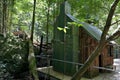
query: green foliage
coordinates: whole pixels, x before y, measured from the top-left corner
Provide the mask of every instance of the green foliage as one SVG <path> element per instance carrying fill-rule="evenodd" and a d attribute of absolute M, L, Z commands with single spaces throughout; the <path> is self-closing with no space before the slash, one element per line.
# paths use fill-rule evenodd
<path fill-rule="evenodd" d="M 67 29 L 70 29 L 67 27 L 63 28 L 59 27 L 57 27 L 58 30 L 63 31 L 65 32 L 63 33 L 67 33 Z"/>
<path fill-rule="evenodd" d="M 79 27 L 83 26 L 82 25 L 82 24 L 74 22 L 68 22 L 68 25 L 73 25 Z"/>
<path fill-rule="evenodd" d="M 31 0 L 16 0 L 14 5 L 14 9 L 12 19 L 12 30 L 16 30 L 17 28 L 21 28 L 23 30 L 28 34 L 30 35 L 30 31 L 32 22 L 32 18 L 33 14 L 32 16 L 33 6 L 33 1 Z M 46 36 L 47 21 L 48 7 L 48 1 L 44 0 L 37 0 L 36 4 L 36 8 L 35 21 L 35 25 L 33 26 L 35 26 L 34 30 L 35 28 L 34 33 L 35 31 L 34 35 L 34 39 L 38 38 L 42 35 Z M 50 8 L 49 13 L 49 19 L 48 24 L 49 28 L 48 31 L 49 29 L 49 34 L 52 34 L 52 28 L 53 30 L 52 26 L 53 22 L 53 18 L 51 17 L 53 17 L 52 12 L 53 14 L 53 8 L 55 0 L 51 0 L 53 1 L 50 1 L 49 10 Z"/>
<path fill-rule="evenodd" d="M 73 14 L 77 16 L 83 18 L 85 18 L 90 17 L 88 15 L 92 16 L 90 15 L 97 15 L 97 12 L 99 12 L 99 8 L 102 4 L 102 0 L 87 0 L 89 1 L 83 0 L 79 0 L 71 1 L 73 0 L 68 0 L 69 2 L 69 4 L 70 2 L 72 6 L 72 10 Z M 77 11 L 78 13 L 73 13 L 76 12 Z"/>
<path fill-rule="evenodd" d="M 0 80 L 6 80 L 4 79 L 8 80 L 12 80 L 13 79 L 13 75 L 12 77 L 11 74 L 6 70 L 5 65 L 1 60 L 0 63 Z"/>
<path fill-rule="evenodd" d="M 8 34 L 6 38 L 1 38 L 0 36 L 0 42 L 1 46 L 0 47 L 0 61 L 2 61 L 4 63 L 5 67 L 5 68 L 9 73 L 16 74 L 23 72 L 28 69 L 27 54 L 28 56 L 28 47 L 27 42 L 23 41 L 19 39 L 17 39 L 14 37 L 9 35 Z"/>
<path fill-rule="evenodd" d="M 105 24 L 107 15 L 110 9 L 111 3 L 112 5 L 113 0 L 81 0 L 66 0 L 70 3 L 72 11 L 71 9 L 71 14 L 76 17 L 81 21 L 88 22 L 86 21 L 91 21 L 93 24 L 101 29 L 103 29 L 103 28 Z M 49 29 L 48 27 L 49 34 L 49 38 L 52 39 L 53 29 L 53 25 L 55 20 L 59 13 L 60 9 L 60 4 L 65 0 L 37 0 L 36 9 L 36 15 L 35 30 L 34 32 L 35 38 L 40 38 L 41 35 L 44 35 L 46 38 L 47 23 L 47 19 L 48 11 L 49 9 L 49 18 L 48 23 Z M 26 31 L 26 33 L 30 34 L 31 25 L 32 19 L 33 1 L 34 0 L 15 0 L 14 3 L 14 7 L 12 10 L 12 26 L 13 30 L 20 27 L 21 29 Z M 120 9 L 120 8 L 118 8 L 115 13 L 116 14 L 114 15 L 119 15 Z M 120 18 L 117 16 L 113 18 L 113 22 Z M 113 31 L 117 26 L 115 24 L 114 29 L 111 29 L 111 32 L 109 33 L 113 32 Z M 66 31 L 65 28 L 64 31 Z M 119 4 L 118 7 L 120 6 Z M 13 6 L 12 4 L 11 6 Z"/>

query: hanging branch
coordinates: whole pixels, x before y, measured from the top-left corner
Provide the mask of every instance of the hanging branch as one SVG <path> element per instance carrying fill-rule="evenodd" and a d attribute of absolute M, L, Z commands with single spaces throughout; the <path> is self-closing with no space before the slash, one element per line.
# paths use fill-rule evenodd
<path fill-rule="evenodd" d="M 120 0 L 115 0 L 112 6 L 111 7 L 110 11 L 109 12 L 105 26 L 102 34 L 100 42 L 96 48 L 88 58 L 84 64 L 85 65 L 81 66 L 77 73 L 73 76 L 71 80 L 79 80 L 83 77 L 82 76 L 89 67 L 99 54 L 102 49 L 103 49 L 105 44 L 106 44 L 106 36 L 109 30 L 111 23 L 113 15 L 115 11 L 117 5 Z"/>
<path fill-rule="evenodd" d="M 31 34 L 31 38 L 30 38 L 33 43 L 33 38 L 34 30 L 35 18 L 35 10 L 36 4 L 36 0 L 34 0 L 33 13 L 32 23 Z"/>

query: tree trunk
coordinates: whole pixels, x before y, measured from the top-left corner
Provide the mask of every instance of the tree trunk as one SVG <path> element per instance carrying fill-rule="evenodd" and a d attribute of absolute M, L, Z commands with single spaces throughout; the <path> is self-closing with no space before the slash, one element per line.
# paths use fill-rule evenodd
<path fill-rule="evenodd" d="M 77 73 L 73 76 L 71 80 L 80 80 L 82 76 L 85 72 L 95 59 L 98 55 L 99 56 L 100 51 L 103 49 L 105 44 L 107 43 L 106 36 L 109 30 L 111 23 L 113 15 L 117 5 L 120 0 L 115 0 L 113 4 L 114 5 L 112 5 L 107 18 L 106 25 L 105 23 L 104 29 L 102 34 L 101 39 L 97 47 L 96 48 L 88 58 L 83 66 L 81 66 Z"/>
<path fill-rule="evenodd" d="M 29 40 L 29 53 L 28 58 L 29 66 L 29 70 L 34 79 L 35 80 L 39 80 L 39 78 L 38 73 L 36 69 L 37 69 L 36 63 L 36 59 L 34 54 L 33 45 L 31 40 Z"/>
<path fill-rule="evenodd" d="M 8 18 L 7 18 L 8 20 L 7 27 L 8 25 L 7 29 L 8 34 L 9 33 L 13 32 L 11 31 L 12 25 L 12 18 L 13 14 L 12 11 L 13 13 L 14 4 L 14 0 L 8 0 L 8 4 L 9 2 L 8 7 L 8 13 L 7 14 Z"/>
<path fill-rule="evenodd" d="M 34 1 L 33 14 L 32 22 L 31 35 L 31 40 L 33 43 L 33 38 L 34 30 L 35 18 L 35 10 L 36 4 L 36 0 L 34 0 Z"/>
<path fill-rule="evenodd" d="M 2 35 L 3 33 L 5 37 L 8 30 L 9 26 L 8 28 L 8 21 L 9 17 L 8 19 L 9 15 L 9 11 L 10 13 L 9 9 L 10 5 L 9 7 L 10 2 L 9 4 L 10 1 L 8 0 L 0 0 L 0 32 Z"/>
<path fill-rule="evenodd" d="M 50 10 L 49 9 L 50 5 L 49 0 L 47 0 L 47 19 L 46 32 L 46 43 L 48 46 L 48 39 L 49 27 L 49 14 Z"/>
<path fill-rule="evenodd" d="M 6 36 L 7 30 L 7 0 L 4 0 L 3 3 L 3 23 L 2 21 L 3 30 L 2 31 L 4 32 L 1 32 L 5 35 L 3 36 Z"/>
<path fill-rule="evenodd" d="M 0 0 L 0 33 L 2 33 L 2 0 Z"/>

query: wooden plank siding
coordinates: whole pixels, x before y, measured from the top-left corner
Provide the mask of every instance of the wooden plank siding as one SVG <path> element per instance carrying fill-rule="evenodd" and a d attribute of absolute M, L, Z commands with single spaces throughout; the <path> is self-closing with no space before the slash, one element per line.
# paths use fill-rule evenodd
<path fill-rule="evenodd" d="M 99 72 L 105 72 L 105 70 L 100 70 L 92 67 L 94 66 L 103 67 L 107 67 L 113 65 L 113 57 L 112 53 L 113 55 L 112 51 L 113 53 L 112 49 L 113 51 L 113 46 L 108 44 L 106 45 L 105 46 L 102 51 L 101 50 L 100 56 L 98 56 L 87 70 L 85 74 L 85 77 L 87 77 L 91 78 L 99 74 Z M 92 37 L 91 38 L 91 34 L 90 36 L 83 28 L 80 28 L 79 31 L 79 42 L 80 46 L 79 44 L 80 52 L 79 57 L 80 55 L 79 60 L 79 62 L 84 64 L 84 63 L 96 47 L 98 45 L 98 41 L 96 40 Z"/>
<path fill-rule="evenodd" d="M 79 59 L 80 63 L 83 63 L 84 65 L 84 63 L 92 52 L 96 47 L 97 43 L 95 39 L 94 39 L 88 34 L 87 33 L 84 29 L 80 28 L 79 31 L 79 38 L 80 36 L 79 40 L 80 44 L 79 49 L 80 47 L 80 55 Z M 98 75 L 99 74 L 99 70 L 92 67 L 95 66 L 99 66 L 99 58 L 98 56 L 95 60 L 87 70 L 84 76 L 87 77 L 91 78 Z"/>

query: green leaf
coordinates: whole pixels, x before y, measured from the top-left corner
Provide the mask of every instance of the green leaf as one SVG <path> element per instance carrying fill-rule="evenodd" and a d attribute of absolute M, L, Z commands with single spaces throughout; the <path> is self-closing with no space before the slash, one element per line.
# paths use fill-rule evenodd
<path fill-rule="evenodd" d="M 62 30 L 64 30 L 64 28 L 58 27 L 56 28 L 61 31 Z"/>
<path fill-rule="evenodd" d="M 79 27 L 84 26 L 82 24 L 75 22 L 68 22 L 68 25 L 73 25 Z"/>
<path fill-rule="evenodd" d="M 69 25 L 76 25 L 78 23 L 74 22 L 68 22 Z"/>
<path fill-rule="evenodd" d="M 64 33 L 67 33 L 66 29 L 64 28 L 63 32 L 64 30 Z"/>
<path fill-rule="evenodd" d="M 78 27 L 82 27 L 83 25 L 82 24 L 78 24 Z"/>

